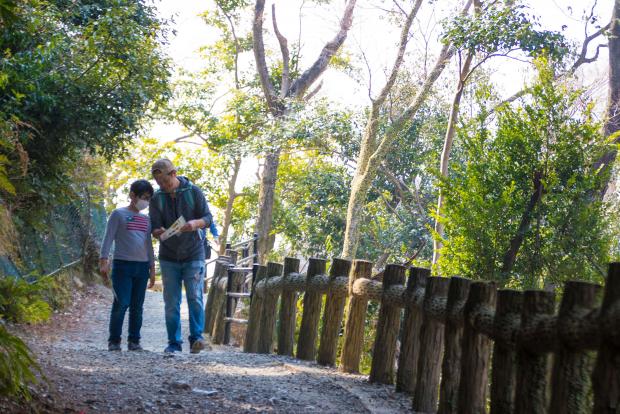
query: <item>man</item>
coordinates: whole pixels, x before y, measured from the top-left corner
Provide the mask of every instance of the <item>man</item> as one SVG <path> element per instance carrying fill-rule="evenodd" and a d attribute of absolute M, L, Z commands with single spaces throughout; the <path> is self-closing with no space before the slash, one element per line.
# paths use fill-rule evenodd
<path fill-rule="evenodd" d="M 180 229 L 181 233 L 160 242 L 159 257 L 163 288 L 168 345 L 164 351 L 169 353 L 182 351 L 180 308 L 182 297 L 182 285 L 184 284 L 188 303 L 190 332 L 189 340 L 191 353 L 198 353 L 206 347 L 202 334 L 204 326 L 203 293 L 203 281 L 205 273 L 205 254 L 203 240 L 199 233 L 200 229 L 208 227 L 213 219 L 202 191 L 185 177 L 177 175 L 176 169 L 169 159 L 159 159 L 152 166 L 152 175 L 160 188 L 154 195 L 149 206 L 149 213 L 154 237 L 159 239 L 165 229 L 169 227 L 182 215 L 187 223 Z"/>

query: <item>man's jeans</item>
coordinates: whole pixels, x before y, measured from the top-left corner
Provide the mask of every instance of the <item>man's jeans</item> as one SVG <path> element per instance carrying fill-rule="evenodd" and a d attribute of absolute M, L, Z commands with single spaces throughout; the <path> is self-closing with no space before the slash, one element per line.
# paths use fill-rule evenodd
<path fill-rule="evenodd" d="M 123 323 L 126 311 L 129 309 L 128 341 L 139 343 L 142 323 L 143 306 L 146 288 L 149 277 L 149 262 L 144 262 L 117 260 L 113 260 L 111 276 L 114 298 L 111 313 L 109 327 L 109 342 L 120 342 L 121 338 Z"/>
<path fill-rule="evenodd" d="M 203 293 L 203 283 L 205 272 L 205 266 L 204 261 L 175 262 L 160 260 L 165 308 L 165 318 L 169 344 L 182 344 L 181 331 L 180 309 L 182 298 L 182 284 L 185 288 L 189 312 L 190 342 L 203 338 L 204 320 Z"/>

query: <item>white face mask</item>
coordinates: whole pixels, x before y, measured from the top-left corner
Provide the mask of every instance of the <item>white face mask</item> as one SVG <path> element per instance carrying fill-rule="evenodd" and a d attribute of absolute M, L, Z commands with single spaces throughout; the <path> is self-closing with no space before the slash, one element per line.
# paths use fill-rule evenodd
<path fill-rule="evenodd" d="M 144 200 L 139 198 L 135 204 L 135 207 L 139 210 L 143 210 L 149 206 L 149 201 Z"/>

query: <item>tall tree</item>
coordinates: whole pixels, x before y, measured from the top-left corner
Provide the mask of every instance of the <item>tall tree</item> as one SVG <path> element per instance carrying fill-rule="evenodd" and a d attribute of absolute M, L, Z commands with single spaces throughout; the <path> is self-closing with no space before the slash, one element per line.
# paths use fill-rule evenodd
<path fill-rule="evenodd" d="M 445 136 L 439 171 L 440 177 L 444 178 L 448 176 L 450 154 L 459 118 L 460 105 L 466 83 L 475 71 L 491 58 L 501 56 L 509 56 L 514 52 L 520 52 L 535 57 L 541 53 L 546 53 L 556 59 L 562 58 L 567 51 L 562 35 L 551 31 L 538 30 L 532 22 L 532 18 L 523 12 L 524 7 L 518 2 L 513 1 L 502 4 L 490 3 L 484 10 L 482 1 L 474 0 L 474 15 L 456 19 L 447 25 L 445 36 L 458 50 L 458 75 Z M 433 265 L 437 262 L 442 244 L 443 232 L 443 223 L 441 219 L 444 196 L 440 188 L 438 198 L 434 231 Z"/>
<path fill-rule="evenodd" d="M 327 68 L 331 60 L 346 40 L 347 34 L 352 24 L 356 0 L 347 0 L 337 34 L 325 44 L 316 60 L 302 73 L 295 78 L 291 70 L 291 59 L 288 41 L 278 28 L 274 4 L 272 8 L 273 29 L 280 47 L 282 59 L 279 65 L 281 72 L 279 91 L 277 91 L 267 64 L 265 52 L 263 27 L 265 0 L 256 0 L 253 24 L 253 47 L 257 72 L 268 109 L 275 122 L 285 117 L 291 111 L 291 101 L 302 102 L 306 101 L 316 94 L 321 85 L 311 88 Z M 260 179 L 259 202 L 259 213 L 256 225 L 256 231 L 259 235 L 259 255 L 262 262 L 274 242 L 271 233 L 275 192 L 281 149 L 278 145 L 267 151 L 264 157 L 262 172 Z"/>
<path fill-rule="evenodd" d="M 252 85 L 254 80 L 243 76 L 239 63 L 244 53 L 249 53 L 252 47 L 251 34 L 244 31 L 241 20 L 242 14 L 250 4 L 249 0 L 230 1 L 224 0 L 215 0 L 215 9 L 204 13 L 203 18 L 208 25 L 219 29 L 221 36 L 214 43 L 203 48 L 206 53 L 207 69 L 191 76 L 188 81 L 179 83 L 179 102 L 171 108 L 171 117 L 185 127 L 190 132 L 175 141 L 207 146 L 210 150 L 219 153 L 227 167 L 226 176 L 227 197 L 223 210 L 222 230 L 219 238 L 220 246 L 220 254 L 224 254 L 229 236 L 234 203 L 244 192 L 237 192 L 237 183 L 242 164 L 243 154 L 238 148 L 252 136 L 257 134 L 265 118 L 265 106 L 259 100 L 259 90 Z M 227 98 L 224 110 L 218 114 L 214 114 L 213 108 L 218 100 L 222 98 L 221 93 L 214 85 L 228 84 L 228 82 L 218 82 L 222 78 L 230 80 L 232 87 L 224 93 Z"/>
<path fill-rule="evenodd" d="M 17 2 L 12 19 L 0 25 L 0 46 L 4 54 L 0 67 L 0 164 L 11 165 L 10 175 L 23 203 L 58 196 L 65 198 L 71 192 L 67 173 L 81 160 L 85 152 L 102 154 L 109 159 L 120 153 L 137 134 L 145 113 L 168 97 L 169 65 L 161 50 L 161 41 L 165 39 L 164 23 L 156 17 L 155 9 L 141 1 L 110 1 L 73 2 L 57 1 Z M 32 211 L 21 204 L 23 212 Z"/>
<path fill-rule="evenodd" d="M 552 68 L 541 61 L 539 76 L 527 100 L 498 108 L 491 118 L 487 109 L 488 91 L 478 91 L 483 100 L 478 104 L 483 108 L 478 116 L 459 131 L 459 137 L 465 150 L 465 163 L 455 164 L 451 175 L 441 182 L 446 196 L 445 217 L 447 239 L 439 263 L 445 273 L 495 280 L 505 285 L 516 287 L 540 287 L 547 282 L 558 282 L 577 275 L 581 278 L 597 280 L 604 276 L 602 265 L 606 260 L 609 247 L 609 227 L 601 201 L 592 202 L 591 195 L 600 185 L 602 178 L 593 166 L 594 162 L 607 147 L 592 114 L 592 105 L 581 101 L 582 93 L 555 82 Z"/>
<path fill-rule="evenodd" d="M 606 119 L 603 131 L 606 137 L 614 137 L 614 144 L 620 143 L 620 111 L 620 0 L 615 0 L 612 13 L 611 23 L 609 27 L 608 41 L 609 53 L 609 67 L 608 98 Z M 617 156 L 617 147 L 614 146 L 597 161 L 596 166 L 603 174 L 608 174 Z M 600 192 L 600 199 L 604 196 L 606 192 L 608 184 L 608 180 L 605 181 Z"/>
<path fill-rule="evenodd" d="M 409 31 L 423 1 L 417 0 L 409 11 L 403 11 L 403 19 L 399 43 L 397 49 L 397 54 L 384 86 L 376 98 L 373 97 L 363 137 L 348 204 L 345 234 L 342 253 L 342 257 L 347 258 L 355 257 L 359 239 L 361 222 L 363 218 L 363 209 L 369 189 L 377 171 L 394 142 L 423 105 L 432 87 L 443 71 L 456 49 L 447 43 L 442 46 L 434 66 L 423 81 L 413 98 L 408 102 L 399 115 L 393 118 L 387 127 L 380 131 L 378 127 L 385 109 L 384 105 L 395 83 L 403 63 L 408 42 L 410 38 Z M 461 14 L 465 14 L 471 5 L 471 0 L 467 0 Z"/>

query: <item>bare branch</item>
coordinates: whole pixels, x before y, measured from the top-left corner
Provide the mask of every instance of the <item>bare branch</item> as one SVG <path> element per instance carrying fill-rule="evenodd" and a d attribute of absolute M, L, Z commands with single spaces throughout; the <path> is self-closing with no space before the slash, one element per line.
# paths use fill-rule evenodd
<path fill-rule="evenodd" d="M 297 55 L 299 57 L 301 54 L 301 46 L 302 24 L 302 11 L 305 5 L 305 0 L 303 0 L 300 5 L 299 10 L 299 27 L 297 45 L 298 46 Z M 297 58 L 296 60 L 295 58 L 294 68 L 294 72 L 297 72 L 300 58 Z"/>
<path fill-rule="evenodd" d="M 319 92 L 323 85 L 323 80 L 321 80 L 318 85 L 303 98 L 304 101 L 308 101 L 313 97 Z"/>
<path fill-rule="evenodd" d="M 372 96 L 372 71 L 370 65 L 370 64 L 365 53 L 361 47 L 360 46 L 360 51 L 363 59 L 366 65 L 366 66 L 368 73 L 368 96 L 371 102 L 375 102 Z"/>
<path fill-rule="evenodd" d="M 555 76 L 555 80 L 574 74 L 581 65 L 594 62 L 598 58 L 601 47 L 607 47 L 607 45 L 598 45 L 594 56 L 588 58 L 587 56 L 588 46 L 590 42 L 601 35 L 610 28 L 611 22 L 590 35 L 586 36 L 581 48 L 581 52 L 569 70 L 563 73 L 558 74 Z M 489 112 L 492 113 L 496 111 L 500 106 L 513 102 L 519 98 L 524 96 L 531 92 L 531 88 L 526 87 L 494 106 Z"/>
<path fill-rule="evenodd" d="M 396 0 L 393 0 L 394 5 L 395 5 L 404 16 L 407 16 L 407 14 L 406 12 L 400 5 Z"/>
<path fill-rule="evenodd" d="M 356 4 L 356 0 L 348 0 L 345 9 L 340 25 L 340 30 L 333 39 L 326 43 L 317 59 L 312 66 L 308 69 L 293 83 L 287 96 L 298 98 L 304 95 L 307 90 L 318 78 L 326 69 L 331 59 L 339 49 L 344 42 L 353 20 L 353 12 Z M 257 0 L 257 6 L 260 1 L 264 6 L 264 0 Z"/>
<path fill-rule="evenodd" d="M 422 204 L 417 190 L 413 190 L 408 186 L 399 178 L 394 175 L 386 166 L 382 165 L 380 169 L 385 175 L 394 185 L 398 192 L 400 197 L 403 201 L 403 204 L 413 216 L 414 211 L 410 208 L 408 204 L 404 202 L 405 198 L 406 198 L 404 192 L 406 191 L 414 200 L 419 213 L 424 216 L 426 213 Z"/>
<path fill-rule="evenodd" d="M 277 99 L 274 87 L 269 77 L 269 73 L 265 57 L 265 52 L 263 34 L 263 19 L 265 0 L 256 0 L 253 27 L 253 49 L 259 77 L 261 84 L 268 106 L 272 112 L 278 112 Z"/>
<path fill-rule="evenodd" d="M 227 20 L 231 31 L 235 47 L 234 66 L 234 73 L 236 89 L 240 89 L 238 70 L 238 60 L 240 52 L 240 48 L 238 38 L 236 34 L 235 27 L 231 17 L 221 6 L 219 2 L 215 2 L 217 7 L 218 7 Z"/>
<path fill-rule="evenodd" d="M 400 67 L 404 59 L 404 56 L 409 38 L 409 32 L 414 19 L 421 5 L 422 0 L 417 0 L 411 12 L 407 16 L 402 28 L 400 35 L 399 43 L 397 51 L 397 55 L 392 67 L 388 80 L 382 89 L 378 97 L 374 101 L 373 105 L 380 107 L 384 102 L 392 88 L 397 78 Z"/>
<path fill-rule="evenodd" d="M 197 136 L 198 135 L 191 133 L 193 134 L 188 134 L 174 139 L 173 142 L 178 143 L 193 144 L 191 145 L 201 146 L 205 145 L 205 142 L 199 142 L 189 141 L 189 139 Z M 197 137 L 201 139 L 203 138 L 199 137 Z"/>
<path fill-rule="evenodd" d="M 277 24 L 275 6 L 275 2 L 272 6 L 272 18 L 274 31 L 278 40 L 280 47 L 282 55 L 283 61 L 283 68 L 280 94 L 280 98 L 285 98 L 287 92 L 289 87 L 290 77 L 290 56 L 288 46 L 288 42 L 285 36 L 282 35 L 278 28 Z"/>
<path fill-rule="evenodd" d="M 380 195 L 386 206 L 390 211 L 401 223 L 406 224 L 407 224 L 407 221 L 397 212 L 395 207 L 391 205 L 383 193 L 380 194 Z"/>
<path fill-rule="evenodd" d="M 611 22 L 606 25 L 590 35 L 586 35 L 586 36 L 582 45 L 580 54 L 569 70 L 568 74 L 573 74 L 579 66 L 585 63 L 590 63 L 594 61 L 598 57 L 600 45 L 597 48 L 596 52 L 595 57 L 591 58 L 586 57 L 588 49 L 589 43 L 609 29 Z"/>

